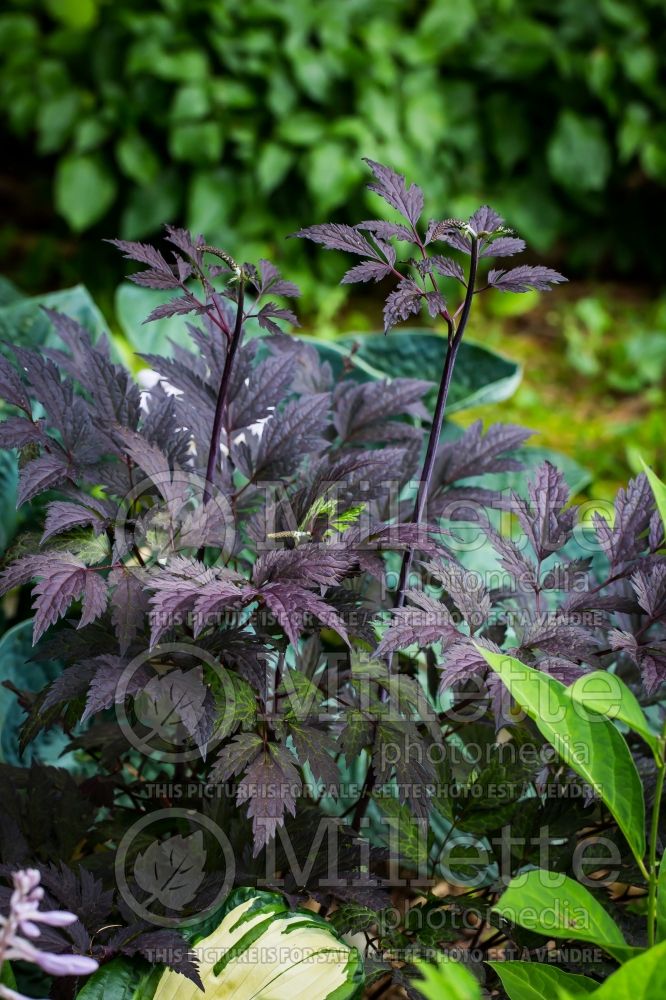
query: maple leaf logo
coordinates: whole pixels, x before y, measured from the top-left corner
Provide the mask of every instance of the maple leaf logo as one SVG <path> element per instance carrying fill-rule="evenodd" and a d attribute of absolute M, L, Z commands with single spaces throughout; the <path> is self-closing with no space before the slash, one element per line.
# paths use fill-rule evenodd
<path fill-rule="evenodd" d="M 206 687 L 203 682 L 200 668 L 196 667 L 189 671 L 173 670 L 163 676 L 155 675 L 133 701 L 137 718 L 148 730 L 143 742 L 148 742 L 156 737 L 173 746 L 181 746 L 192 738 L 199 742 L 202 720 L 205 715 Z"/>
<path fill-rule="evenodd" d="M 164 841 L 155 841 L 143 852 L 138 855 L 134 864 L 134 875 L 138 884 L 150 897 L 143 905 L 147 907 L 156 900 L 170 910 L 180 910 L 194 898 L 203 880 L 207 853 L 204 847 L 203 832 L 199 830 L 189 836 L 175 835 Z"/>

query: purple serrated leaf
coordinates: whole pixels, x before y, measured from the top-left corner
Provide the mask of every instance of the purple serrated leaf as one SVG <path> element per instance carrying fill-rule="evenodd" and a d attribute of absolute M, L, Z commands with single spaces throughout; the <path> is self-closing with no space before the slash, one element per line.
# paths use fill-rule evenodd
<path fill-rule="evenodd" d="M 352 283 L 373 281 L 378 282 L 391 273 L 392 269 L 390 265 L 371 261 L 367 261 L 355 266 L 346 272 L 341 280 L 341 284 L 348 284 Z"/>
<path fill-rule="evenodd" d="M 404 279 L 394 291 L 390 293 L 386 300 L 383 312 L 384 320 L 384 332 L 386 333 L 400 321 L 405 321 L 411 315 L 418 313 L 421 307 L 421 303 L 425 293 L 412 279 Z"/>
<path fill-rule="evenodd" d="M 327 249 L 337 249 L 371 258 L 380 259 L 372 246 L 358 230 L 351 226 L 345 224 L 331 223 L 325 223 L 304 228 L 293 234 L 297 237 L 305 238 L 322 245 Z"/>
<path fill-rule="evenodd" d="M 17 371 L 6 358 L 0 355 L 0 396 L 7 402 L 20 408 L 30 416 L 31 414 L 31 409 L 26 390 Z"/>
<path fill-rule="evenodd" d="M 66 501 L 55 501 L 48 505 L 44 526 L 44 530 L 40 544 L 43 544 L 51 538 L 76 527 L 91 525 L 96 536 L 104 530 L 108 521 L 98 512 L 80 504 Z"/>
<path fill-rule="evenodd" d="M 248 817 L 252 820 L 254 840 L 254 857 L 274 838 L 278 827 L 283 825 L 285 812 L 295 815 L 296 809 L 296 799 L 302 788 L 302 781 L 294 764 L 287 753 L 280 753 L 280 748 L 274 744 L 269 744 L 268 752 L 261 753 L 249 766 L 238 785 L 236 801 L 240 805 L 248 803 Z"/>
<path fill-rule="evenodd" d="M 569 280 L 553 269 L 539 265 L 535 266 L 524 265 L 507 271 L 492 269 L 488 275 L 488 284 L 499 291 L 519 293 L 531 290 L 550 291 L 553 285 Z"/>
<path fill-rule="evenodd" d="M 526 246 L 525 242 L 521 238 L 507 237 L 500 237 L 484 244 L 479 257 L 502 257 L 511 256 L 523 252 Z"/>
<path fill-rule="evenodd" d="M 433 270 L 440 275 L 453 278 L 464 284 L 465 284 L 465 276 L 462 268 L 460 264 L 450 258 L 439 255 L 429 258 L 429 262 Z"/>
<path fill-rule="evenodd" d="M 502 225 L 504 220 L 499 214 L 488 205 L 481 206 L 470 218 L 469 223 L 470 227 L 477 236 L 490 235 L 497 231 Z"/>
<path fill-rule="evenodd" d="M 408 189 L 404 176 L 398 174 L 390 168 L 368 158 L 364 158 L 375 177 L 377 181 L 367 185 L 370 190 L 376 193 L 408 220 L 414 227 L 417 223 L 423 210 L 424 199 L 422 190 L 415 184 L 411 184 Z"/>
<path fill-rule="evenodd" d="M 50 454 L 46 453 L 31 461 L 20 470 L 17 497 L 17 508 L 29 500 L 53 486 L 63 481 L 67 476 L 72 474 L 72 470 L 65 457 L 58 454 Z"/>
<path fill-rule="evenodd" d="M 414 232 L 403 224 L 389 222 L 382 220 L 369 220 L 357 224 L 355 228 L 371 232 L 377 238 L 383 241 L 387 241 L 393 238 L 403 241 L 410 242 L 414 242 Z"/>
<path fill-rule="evenodd" d="M 4 449 L 21 448 L 32 443 L 46 444 L 48 440 L 43 430 L 40 422 L 36 422 L 18 417 L 9 417 L 0 423 L 0 448 Z"/>

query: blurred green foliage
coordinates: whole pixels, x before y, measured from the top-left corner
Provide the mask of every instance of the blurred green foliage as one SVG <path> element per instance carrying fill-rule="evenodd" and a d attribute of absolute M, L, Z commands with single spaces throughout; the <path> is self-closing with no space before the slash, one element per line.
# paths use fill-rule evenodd
<path fill-rule="evenodd" d="M 365 155 L 386 162 L 423 186 L 432 211 L 465 215 L 488 197 L 539 253 L 564 248 L 569 272 L 596 264 L 635 270 L 655 263 L 653 233 L 666 223 L 666 209 L 659 190 L 666 180 L 666 93 L 659 82 L 666 64 L 666 22 L 662 0 L 429 0 L 317 0 L 6 0 L 0 19 L 0 99 L 12 156 L 40 157 L 41 192 L 73 231 L 144 239 L 166 221 L 185 223 L 247 259 L 278 253 L 291 275 L 305 283 L 306 302 L 321 304 L 321 286 L 333 287 L 340 267 L 317 253 L 318 273 L 304 267 L 304 247 L 281 239 L 297 227 L 333 217 L 348 221 L 363 207 L 376 214 L 376 199 L 363 193 Z"/>
<path fill-rule="evenodd" d="M 662 419 L 666 402 L 666 295 L 651 301 L 621 285 L 587 285 L 529 303 L 526 296 L 492 294 L 470 324 L 470 336 L 482 336 L 483 345 L 510 356 L 523 365 L 524 377 L 514 396 L 502 403 L 500 418 L 534 428 L 538 435 L 533 441 L 572 455 L 594 474 L 593 496 L 610 500 L 628 477 L 641 471 L 640 453 L 663 474 L 666 470 L 666 447 Z M 491 408 L 482 406 L 465 411 L 460 422 L 467 423 L 478 418 L 491 419 Z"/>

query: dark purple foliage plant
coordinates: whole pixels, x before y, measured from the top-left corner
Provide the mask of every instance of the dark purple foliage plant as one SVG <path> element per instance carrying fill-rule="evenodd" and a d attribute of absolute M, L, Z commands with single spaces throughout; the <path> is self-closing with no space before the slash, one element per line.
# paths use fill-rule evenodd
<path fill-rule="evenodd" d="M 520 472 L 529 431 L 503 423 L 443 434 L 449 388 L 476 298 L 486 290 L 545 291 L 566 279 L 546 266 L 505 265 L 526 246 L 487 205 L 465 220 L 422 221 L 423 192 L 388 168 L 369 160 L 373 190 L 397 219 L 313 225 L 295 235 L 358 257 L 342 282 L 385 282 L 384 332 L 421 313 L 443 328 L 441 380 L 433 413 L 422 404 L 431 383 L 416 379 L 358 381 L 351 365 L 336 374 L 313 343 L 286 332 L 297 320 L 285 302 L 299 293 L 270 262 L 241 263 L 183 230 L 167 228 L 165 248 L 112 241 L 140 269 L 129 277 L 135 284 L 172 293 L 146 320 L 183 316 L 192 344 L 142 359 L 156 375 L 143 389 L 114 357 L 112 347 L 64 315 L 50 313 L 62 348 L 33 351 L 14 346 L 11 360 L 0 358 L 0 392 L 12 411 L 0 427 L 0 444 L 20 453 L 19 504 L 32 504 L 41 520 L 39 531 L 20 538 L 0 577 L 3 594 L 32 582 L 34 658 L 63 664 L 62 672 L 39 694 L 17 693 L 26 711 L 22 749 L 42 730 L 64 728 L 81 769 L 0 766 L 7 817 L 0 826 L 6 872 L 28 864 L 38 869 L 50 901 L 80 916 L 58 944 L 106 962 L 115 955 L 150 955 L 160 947 L 178 970 L 197 979 L 181 937 L 182 923 L 212 911 L 229 871 L 228 859 L 185 832 L 183 809 L 222 830 L 234 857 L 233 883 L 280 888 L 292 902 L 316 900 L 336 931 L 366 934 L 369 978 L 391 975 L 410 992 L 410 959 L 468 937 L 478 964 L 494 943 L 534 950 L 542 938 L 490 913 L 508 878 L 539 857 L 538 830 L 551 827 L 549 865 L 568 874 L 583 830 L 609 830 L 628 886 L 646 886 L 611 815 L 518 708 L 482 653 L 505 653 L 566 686 L 592 670 L 613 670 L 658 714 L 666 673 L 666 567 L 662 524 L 644 474 L 619 492 L 612 515 L 581 518 L 562 473 L 548 461 L 535 468 L 524 491 L 497 487 L 503 474 Z M 176 871 L 199 872 L 190 894 L 153 890 L 146 871 Z M 129 831 L 142 830 L 154 814 L 163 840 L 136 835 L 120 894 L 117 867 Z M 485 843 L 485 861 L 462 851 L 442 868 L 441 852 L 453 835 Z M 334 837 L 337 878 L 330 880 L 326 839 L 314 837 L 323 819 Z M 459 537 L 472 523 L 479 539 L 472 563 Z M 406 904 L 393 922 L 396 877 Z M 519 846 L 503 847 L 502 831 L 512 826 Z M 444 894 L 431 891 L 444 878 L 456 888 Z M 57 817 L 69 823 L 74 836 L 64 839 Z M 186 845 L 200 853 L 183 867 Z M 640 767 L 652 766 L 630 742 Z M 632 911 L 613 904 L 629 924 Z M 53 815 L 39 822 L 44 801 Z"/>

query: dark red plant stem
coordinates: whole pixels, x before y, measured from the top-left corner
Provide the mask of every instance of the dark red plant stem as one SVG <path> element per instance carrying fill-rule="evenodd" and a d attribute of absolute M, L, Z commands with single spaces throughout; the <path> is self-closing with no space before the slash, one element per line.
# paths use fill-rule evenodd
<path fill-rule="evenodd" d="M 210 499 L 217 461 L 219 454 L 224 412 L 234 360 L 242 338 L 244 295 L 243 276 L 239 280 L 237 308 L 234 328 L 225 361 L 217 399 L 206 472 L 206 478 L 202 503 L 206 504 Z"/>
<path fill-rule="evenodd" d="M 459 347 L 463 337 L 470 313 L 476 278 L 478 259 L 478 240 L 472 236 L 469 274 L 466 292 L 457 329 L 448 311 L 444 314 L 449 330 L 447 350 L 434 414 L 413 515 L 413 523 L 420 523 L 424 514 L 445 412 L 448 395 Z M 363 788 L 355 809 L 351 827 L 358 832 L 367 810 L 376 780 L 375 770 L 371 759 L 369 764 Z M 412 562 L 413 554 L 411 547 L 404 552 L 394 607 L 401 608 L 404 604 L 406 586 Z M 388 692 L 384 688 L 381 693 L 381 700 L 385 702 L 388 698 Z M 389 657 L 388 669 L 391 666 Z"/>
<path fill-rule="evenodd" d="M 412 519 L 417 525 L 422 521 L 425 510 L 444 418 L 449 391 L 459 347 L 462 340 L 470 313 L 476 278 L 478 259 L 478 240 L 472 236 L 469 273 L 466 293 L 458 326 L 454 331 L 453 322 L 449 320 L 449 336 L 446 356 L 442 373 L 436 405 L 418 490 Z M 406 588 L 413 557 L 413 551 L 410 546 L 404 553 L 394 606 L 399 609 L 404 605 Z"/>

